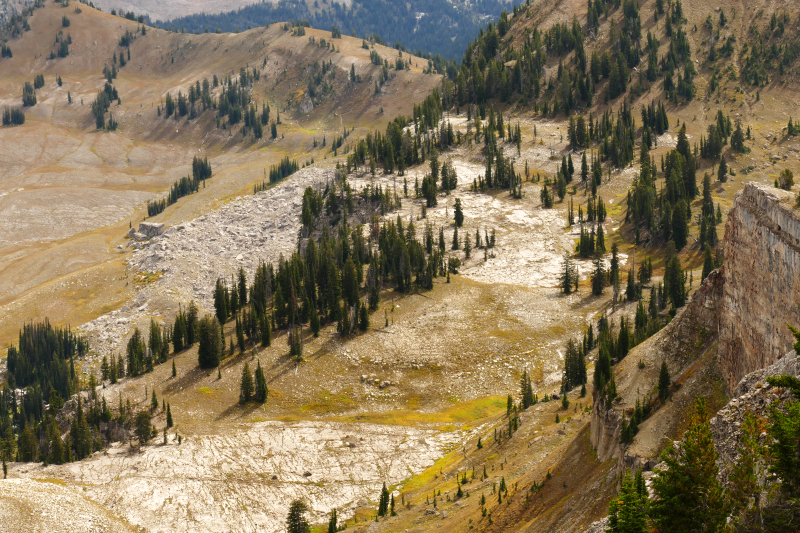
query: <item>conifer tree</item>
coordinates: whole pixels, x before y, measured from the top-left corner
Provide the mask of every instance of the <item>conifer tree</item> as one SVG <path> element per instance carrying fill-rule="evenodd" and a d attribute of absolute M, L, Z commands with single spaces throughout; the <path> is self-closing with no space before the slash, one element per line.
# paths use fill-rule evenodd
<path fill-rule="evenodd" d="M 578 276 L 577 271 L 573 263 L 572 258 L 569 252 L 564 252 L 562 271 L 560 277 L 560 284 L 563 294 L 570 294 L 572 291 L 573 284 L 577 287 L 577 282 Z"/>
<path fill-rule="evenodd" d="M 652 485 L 656 497 L 650 504 L 650 517 L 654 526 L 660 531 L 678 531 L 690 533 L 722 531 L 729 510 L 724 490 L 717 478 L 718 470 L 716 463 L 717 455 L 715 450 L 704 399 L 698 398 L 690 422 L 690 426 L 684 434 L 683 439 L 677 447 L 668 447 L 663 456 L 667 469 L 663 470 L 657 469 Z"/>
<path fill-rule="evenodd" d="M 390 499 L 390 495 L 385 483 L 384 483 L 381 492 L 377 514 L 378 517 L 383 517 L 387 515 L 389 511 Z"/>
<path fill-rule="evenodd" d="M 243 404 L 248 402 L 251 400 L 253 393 L 253 381 L 248 362 L 245 362 L 242 373 L 240 384 L 240 395 L 239 402 Z"/>
<path fill-rule="evenodd" d="M 609 526 L 606 532 L 611 533 L 644 533 L 648 531 L 646 520 L 647 502 L 646 493 L 642 494 L 637 489 L 637 484 L 635 479 L 631 477 L 630 472 L 626 472 L 623 480 L 622 487 L 618 495 L 614 497 L 609 505 Z M 639 472 L 636 479 L 640 478 Z"/>
<path fill-rule="evenodd" d="M 271 327 L 269 319 L 266 313 L 263 313 L 261 317 L 261 324 L 260 328 L 261 336 L 261 343 L 262 347 L 267 347 L 271 345 Z M 316 315 L 315 311 L 312 315 Z"/>
<path fill-rule="evenodd" d="M 262 368 L 259 360 L 255 374 L 255 387 L 254 400 L 262 404 L 266 402 L 268 397 L 268 388 L 266 379 Z"/>
<path fill-rule="evenodd" d="M 237 317 L 236 322 L 236 332 L 237 342 L 240 354 L 244 352 L 246 347 L 245 342 L 244 334 L 244 330 L 241 319 Z"/>
<path fill-rule="evenodd" d="M 595 248 L 596 252 L 598 253 L 605 254 L 606 250 L 604 238 L 604 232 L 602 224 L 598 224 L 596 237 Z"/>
<path fill-rule="evenodd" d="M 739 439 L 738 454 L 738 459 L 733 463 L 728 477 L 730 498 L 732 509 L 733 522 L 743 528 L 752 528 L 757 517 L 751 512 L 751 506 L 757 503 L 757 496 L 759 489 L 756 467 L 761 454 L 761 448 L 758 441 L 759 433 L 755 417 L 751 414 L 746 415 L 741 427 L 742 433 Z"/>
<path fill-rule="evenodd" d="M 710 246 L 706 244 L 705 248 L 703 269 L 702 272 L 702 280 L 704 280 L 715 268 Z"/>
<path fill-rule="evenodd" d="M 606 282 L 606 274 L 601 256 L 597 254 L 594 261 L 595 267 L 592 279 L 592 293 L 597 296 L 602 295 Z"/>
<path fill-rule="evenodd" d="M 309 511 L 307 506 L 302 500 L 295 500 L 291 502 L 287 518 L 287 533 L 308 533 L 310 529 L 308 522 L 305 515 Z"/>
<path fill-rule="evenodd" d="M 456 227 L 462 227 L 464 220 L 464 216 L 462 208 L 461 199 L 457 198 L 455 201 L 454 212 L 454 220 Z"/>
<path fill-rule="evenodd" d="M 219 322 L 208 315 L 207 315 L 200 320 L 198 327 L 198 338 L 199 342 L 198 355 L 199 366 L 204 369 L 217 367 L 221 358 L 224 347 L 224 343 Z"/>
<path fill-rule="evenodd" d="M 331 510 L 331 515 L 328 526 L 328 533 L 337 533 L 338 531 L 337 512 L 335 508 Z"/>
<path fill-rule="evenodd" d="M 669 389 L 671 384 L 671 380 L 666 362 L 667 361 L 662 361 L 662 364 L 660 370 L 658 388 L 658 393 L 659 399 L 663 404 L 669 396 Z"/>
<path fill-rule="evenodd" d="M 167 404 L 167 408 L 166 425 L 167 428 L 172 428 L 174 424 L 173 423 L 173 419 L 172 417 L 170 404 Z"/>
<path fill-rule="evenodd" d="M 635 278 L 633 268 L 628 271 L 626 293 L 626 297 L 628 301 L 632 301 L 637 299 L 637 291 L 635 282 Z"/>
<path fill-rule="evenodd" d="M 173 358 L 172 363 L 172 376 L 173 378 L 177 376 L 175 361 Z"/>
<path fill-rule="evenodd" d="M 359 329 L 362 331 L 367 331 L 369 327 L 369 314 L 368 309 L 366 303 L 362 302 L 359 307 Z"/>

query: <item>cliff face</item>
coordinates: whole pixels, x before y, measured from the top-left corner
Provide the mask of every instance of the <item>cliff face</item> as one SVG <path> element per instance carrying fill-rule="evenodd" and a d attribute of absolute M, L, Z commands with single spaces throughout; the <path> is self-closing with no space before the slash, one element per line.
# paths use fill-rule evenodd
<path fill-rule="evenodd" d="M 719 364 L 729 392 L 733 391 L 740 379 L 749 373 L 767 367 L 792 349 L 793 337 L 785 324 L 800 325 L 800 212 L 794 209 L 794 195 L 785 191 L 750 183 L 736 195 L 734 207 L 729 214 L 725 232 L 725 261 L 719 337 Z"/>

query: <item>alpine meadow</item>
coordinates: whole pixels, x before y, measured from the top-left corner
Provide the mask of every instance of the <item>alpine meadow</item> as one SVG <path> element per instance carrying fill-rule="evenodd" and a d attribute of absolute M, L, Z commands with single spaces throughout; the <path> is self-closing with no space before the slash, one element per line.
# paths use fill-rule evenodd
<path fill-rule="evenodd" d="M 0 0 L 0 397 L 0 530 L 6 532 L 283 532 L 794 533 L 800 530 L 800 184 L 800 5 L 798 0 L 719 3 L 675 0 L 290 0 L 260 1 Z"/>

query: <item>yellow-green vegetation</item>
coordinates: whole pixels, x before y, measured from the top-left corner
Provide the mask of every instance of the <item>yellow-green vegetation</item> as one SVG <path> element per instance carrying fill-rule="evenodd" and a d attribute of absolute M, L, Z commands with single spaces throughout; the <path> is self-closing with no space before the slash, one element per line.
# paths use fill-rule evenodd
<path fill-rule="evenodd" d="M 463 402 L 459 402 L 441 411 L 431 413 L 408 409 L 395 410 L 386 412 L 372 413 L 365 413 L 331 418 L 334 420 L 350 422 L 364 422 L 386 424 L 416 426 L 434 428 L 443 431 L 452 431 L 458 429 L 466 430 L 476 426 L 483 419 L 505 412 L 506 404 L 506 398 L 499 395 Z"/>
<path fill-rule="evenodd" d="M 153 273 L 145 272 L 137 272 L 133 277 L 133 283 L 138 286 L 144 286 L 156 282 L 163 273 L 162 271 L 158 271 Z"/>

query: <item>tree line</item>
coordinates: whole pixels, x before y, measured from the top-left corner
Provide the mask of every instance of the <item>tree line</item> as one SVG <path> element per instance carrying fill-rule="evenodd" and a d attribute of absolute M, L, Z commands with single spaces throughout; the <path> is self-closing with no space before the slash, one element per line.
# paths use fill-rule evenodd
<path fill-rule="evenodd" d="M 206 179 L 212 178 L 212 170 L 207 158 L 200 158 L 196 156 L 193 159 L 191 176 L 185 176 L 173 183 L 167 197 L 157 200 L 149 200 L 147 204 L 148 216 L 151 217 L 161 213 L 170 205 L 174 204 L 181 198 L 199 191 L 201 184 L 204 189 Z"/>

